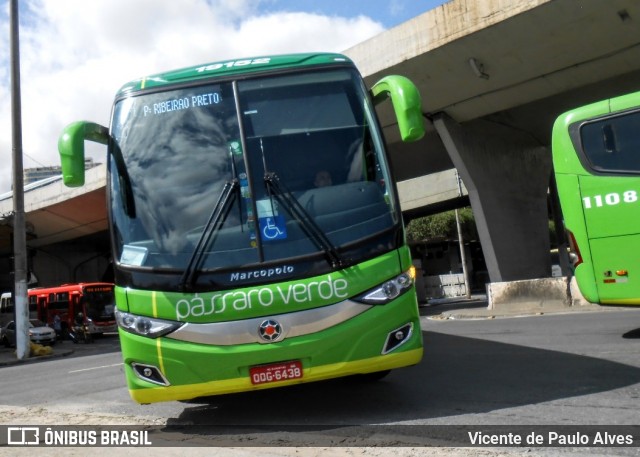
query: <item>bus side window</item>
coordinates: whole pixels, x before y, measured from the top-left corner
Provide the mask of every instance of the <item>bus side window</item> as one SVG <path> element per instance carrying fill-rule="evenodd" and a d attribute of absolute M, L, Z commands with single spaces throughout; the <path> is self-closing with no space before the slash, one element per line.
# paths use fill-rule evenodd
<path fill-rule="evenodd" d="M 13 304 L 10 293 L 5 293 L 0 299 L 0 325 L 4 325 L 15 318 L 13 314 L 14 309 Z"/>
<path fill-rule="evenodd" d="M 581 137 L 584 153 L 594 169 L 600 171 L 609 171 L 636 172 L 640 171 L 640 142 L 637 130 L 640 123 L 640 112 L 633 112 L 593 122 L 589 122 L 581 127 Z"/>

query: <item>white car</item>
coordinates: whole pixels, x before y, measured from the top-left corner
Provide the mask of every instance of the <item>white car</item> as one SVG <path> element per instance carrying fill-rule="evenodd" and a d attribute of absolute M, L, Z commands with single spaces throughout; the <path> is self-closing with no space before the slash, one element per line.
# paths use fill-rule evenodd
<path fill-rule="evenodd" d="M 31 319 L 29 322 L 29 326 L 28 331 L 30 339 L 32 342 L 44 345 L 53 345 L 56 341 L 56 333 L 53 329 L 37 319 Z M 15 327 L 15 322 L 10 320 L 0 331 L 0 342 L 4 344 L 7 348 L 16 344 Z"/>

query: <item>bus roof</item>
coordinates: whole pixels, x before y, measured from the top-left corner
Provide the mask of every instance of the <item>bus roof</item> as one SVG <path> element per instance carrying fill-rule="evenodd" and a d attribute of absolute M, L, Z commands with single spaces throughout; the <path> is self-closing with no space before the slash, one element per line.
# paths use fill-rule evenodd
<path fill-rule="evenodd" d="M 83 282 L 81 283 L 68 283 L 56 286 L 40 287 L 36 287 L 28 289 L 28 294 L 35 295 L 44 293 L 57 292 L 62 292 L 81 291 L 86 288 L 105 287 L 114 288 L 114 284 L 106 282 Z"/>
<path fill-rule="evenodd" d="M 349 58 L 341 54 L 333 53 L 301 53 L 295 54 L 265 56 L 228 60 L 199 65 L 147 76 L 131 81 L 123 86 L 118 92 L 117 96 L 121 96 L 126 94 L 153 87 L 158 87 L 174 83 L 216 77 L 222 77 L 237 74 L 263 72 L 286 68 L 306 67 L 318 65 L 347 64 L 354 64 Z"/>

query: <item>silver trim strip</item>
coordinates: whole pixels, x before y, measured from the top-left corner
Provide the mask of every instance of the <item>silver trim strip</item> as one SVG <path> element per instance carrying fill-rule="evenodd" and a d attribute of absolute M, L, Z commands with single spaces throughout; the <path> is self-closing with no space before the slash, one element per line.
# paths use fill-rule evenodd
<path fill-rule="evenodd" d="M 345 300 L 336 304 L 302 311 L 276 315 L 272 315 L 244 320 L 202 324 L 194 323 L 187 323 L 165 337 L 188 342 L 221 346 L 254 343 L 266 344 L 271 343 L 260 338 L 258 333 L 258 329 L 261 323 L 268 319 L 276 320 L 281 324 L 283 334 L 278 340 L 315 333 L 346 321 L 370 309 L 374 305 L 367 305 L 349 300 Z"/>

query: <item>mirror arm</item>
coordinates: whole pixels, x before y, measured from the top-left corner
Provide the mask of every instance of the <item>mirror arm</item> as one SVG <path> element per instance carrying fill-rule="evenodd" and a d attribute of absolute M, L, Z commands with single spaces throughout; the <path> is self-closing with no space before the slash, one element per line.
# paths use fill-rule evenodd
<path fill-rule="evenodd" d="M 90 122 L 80 121 L 68 125 L 63 131 L 58 142 L 58 150 L 60 155 L 61 161 L 63 180 L 64 184 L 69 187 L 78 187 L 84 185 L 85 176 L 85 151 L 84 142 L 87 140 L 107 145 L 109 137 L 109 133 L 107 128 L 98 124 Z"/>
<path fill-rule="evenodd" d="M 371 89 L 373 100 L 376 105 L 390 97 L 395 112 L 402 140 L 406 142 L 416 141 L 424 136 L 425 132 L 424 121 L 422 112 L 420 95 L 417 88 L 408 78 L 397 75 L 390 75 L 383 78 L 374 85 Z"/>

